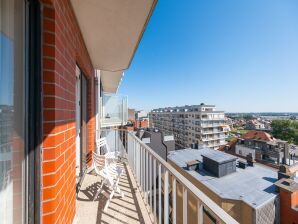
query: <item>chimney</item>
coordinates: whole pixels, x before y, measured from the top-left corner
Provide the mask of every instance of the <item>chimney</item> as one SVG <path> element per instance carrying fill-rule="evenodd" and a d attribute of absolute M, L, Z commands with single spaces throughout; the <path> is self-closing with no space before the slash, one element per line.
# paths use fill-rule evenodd
<path fill-rule="evenodd" d="M 252 153 L 249 153 L 246 157 L 247 164 L 248 166 L 252 166 L 253 167 L 255 162 L 254 157 L 253 159 Z"/>

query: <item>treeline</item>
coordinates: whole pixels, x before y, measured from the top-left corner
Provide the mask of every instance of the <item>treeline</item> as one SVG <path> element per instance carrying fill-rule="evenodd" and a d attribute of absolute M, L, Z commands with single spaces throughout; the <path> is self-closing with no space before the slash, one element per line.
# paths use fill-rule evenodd
<path fill-rule="evenodd" d="M 272 127 L 272 133 L 274 137 L 279 139 L 287 141 L 290 143 L 292 143 L 298 145 L 298 122 L 293 120 L 274 120 L 271 125 Z"/>

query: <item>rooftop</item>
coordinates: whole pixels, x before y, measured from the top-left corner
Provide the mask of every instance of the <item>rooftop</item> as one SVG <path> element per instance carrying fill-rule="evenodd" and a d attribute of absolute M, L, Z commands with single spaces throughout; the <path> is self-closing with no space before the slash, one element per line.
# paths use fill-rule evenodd
<path fill-rule="evenodd" d="M 274 137 L 267 133 L 263 131 L 250 131 L 246 133 L 241 136 L 244 139 L 253 139 L 263 141 L 269 142 L 271 141 L 275 141 L 276 139 Z"/>
<path fill-rule="evenodd" d="M 212 160 L 217 162 L 218 163 L 228 162 L 229 161 L 236 160 L 238 157 L 228 154 L 223 152 L 210 149 L 206 148 L 207 149 L 202 149 L 205 151 L 200 154 L 200 155 L 208 158 Z"/>
<path fill-rule="evenodd" d="M 204 112 L 206 111 L 202 111 L 201 108 L 208 108 L 208 109 L 212 108 L 214 110 L 212 111 L 207 111 L 209 112 L 216 113 L 221 112 L 225 112 L 223 111 L 219 111 L 215 110 L 215 105 L 208 105 L 203 104 L 199 105 L 191 105 L 179 106 L 173 107 L 157 108 L 152 110 L 151 112 L 185 112 L 191 112 L 195 111 L 200 112 Z"/>
<path fill-rule="evenodd" d="M 276 186 L 280 188 L 284 189 L 292 193 L 297 192 L 298 190 L 298 182 L 292 179 L 287 179 L 283 178 L 281 179 L 275 183 Z"/>
<path fill-rule="evenodd" d="M 276 170 L 255 163 L 255 166 L 246 168 L 247 169 L 236 168 L 236 172 L 220 178 L 215 177 L 206 171 L 201 169 L 199 171 L 185 170 L 187 172 L 215 193 L 221 197 L 227 199 L 242 200 L 254 208 L 256 208 L 273 199 L 277 196 L 274 184 L 277 180 L 277 174 Z M 186 162 L 195 159 L 202 162 L 202 155 L 209 154 L 211 149 L 205 148 L 200 150 L 192 149 L 179 150 L 171 153 L 167 158 L 178 166 L 184 169 L 186 166 Z M 215 154 L 224 153 L 218 151 L 214 151 Z"/>

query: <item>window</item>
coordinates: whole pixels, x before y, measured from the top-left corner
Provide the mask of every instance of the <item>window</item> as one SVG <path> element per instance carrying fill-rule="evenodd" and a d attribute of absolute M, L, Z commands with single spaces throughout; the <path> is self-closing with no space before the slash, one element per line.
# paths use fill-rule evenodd
<path fill-rule="evenodd" d="M 0 0 L 0 31 L 1 29 L 0 38 L 0 211 L 1 223 L 23 223 L 25 219 L 25 206 L 24 202 L 25 196 L 25 167 L 23 162 L 25 158 L 26 137 L 26 115 L 25 104 L 26 96 L 25 59 L 25 29 L 24 25 L 25 17 L 25 2 L 22 0 Z"/>
<path fill-rule="evenodd" d="M 34 211 L 34 207 L 40 208 L 40 196 L 39 192 L 40 188 L 39 175 L 40 164 L 38 163 L 40 154 L 39 148 L 42 139 L 41 130 L 40 113 L 41 115 L 40 98 L 40 64 L 41 57 L 40 52 L 40 7 L 38 0 L 0 0 L 0 215 L 1 223 L 29 223 L 39 223 L 39 210 Z"/>

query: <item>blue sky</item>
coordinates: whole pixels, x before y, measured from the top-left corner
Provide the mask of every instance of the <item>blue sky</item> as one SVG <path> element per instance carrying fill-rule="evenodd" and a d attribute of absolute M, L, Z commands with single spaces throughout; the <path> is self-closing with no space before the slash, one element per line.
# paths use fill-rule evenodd
<path fill-rule="evenodd" d="M 14 79 L 12 73 L 13 75 L 13 42 L 6 35 L 1 32 L 0 33 L 0 105 L 12 105 L 13 103 L 13 85 Z"/>
<path fill-rule="evenodd" d="M 230 112 L 298 112 L 298 0 L 185 0 L 159 0 L 148 26 L 130 67 L 126 72 L 118 93 L 128 95 L 129 107 L 148 110 L 160 107 L 189 105 L 203 102 L 207 104 L 214 104 L 220 109 Z"/>

